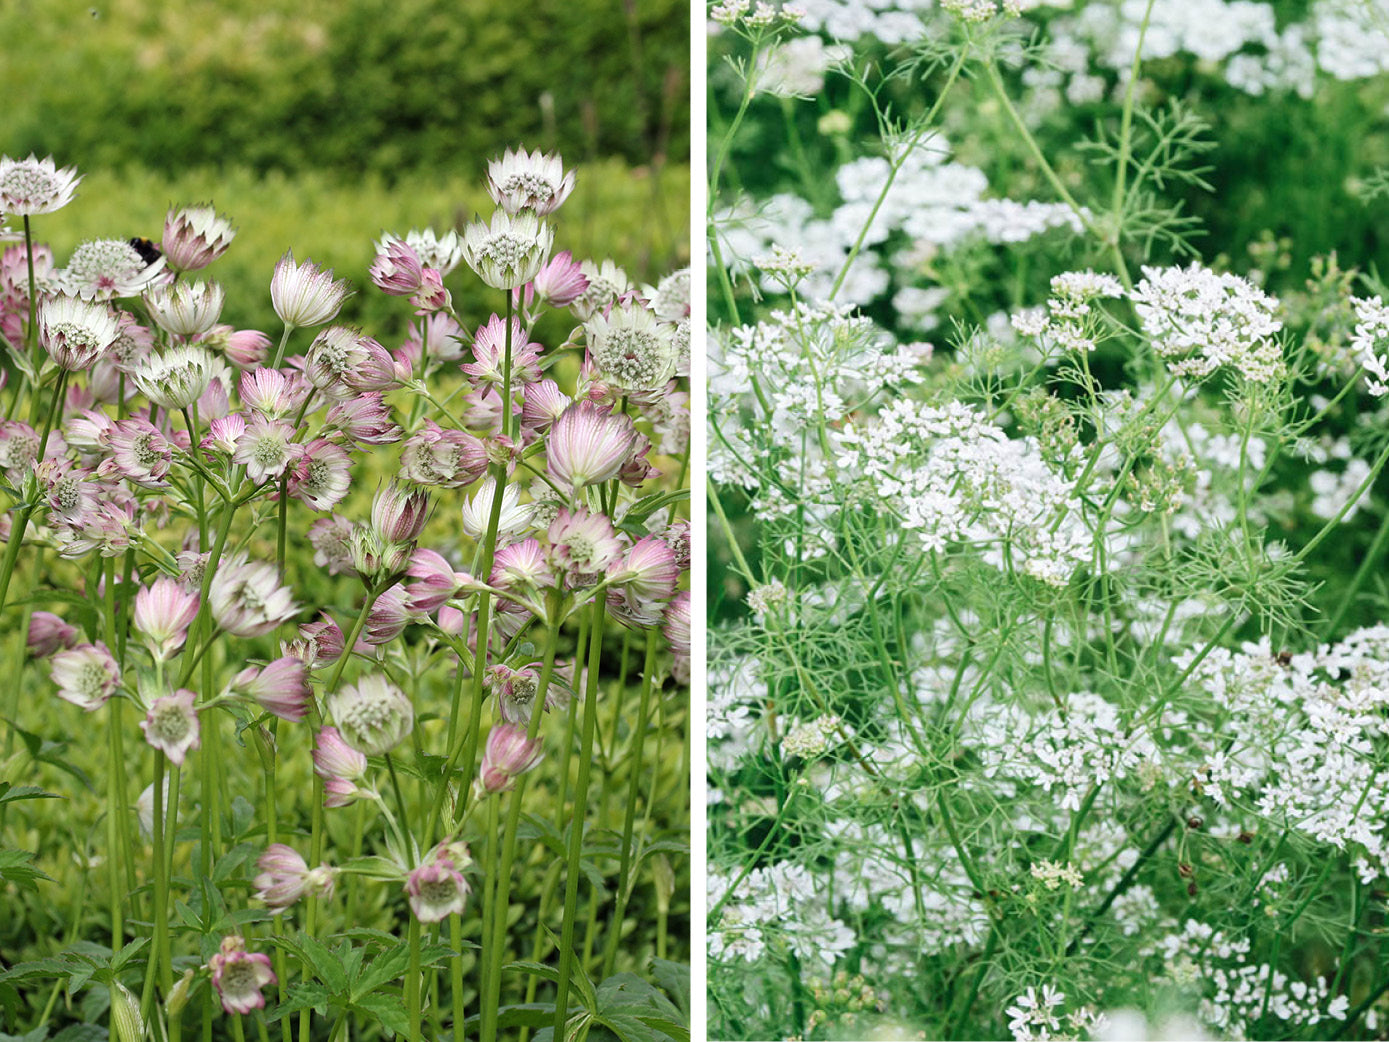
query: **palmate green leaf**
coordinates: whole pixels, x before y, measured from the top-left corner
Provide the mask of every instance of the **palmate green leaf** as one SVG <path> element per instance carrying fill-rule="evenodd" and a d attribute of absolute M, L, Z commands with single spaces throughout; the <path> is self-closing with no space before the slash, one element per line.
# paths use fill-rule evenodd
<path fill-rule="evenodd" d="M 285 1001 L 266 1010 L 266 1018 L 270 1021 L 301 1010 L 311 1009 L 323 1016 L 327 1015 L 329 1009 L 339 1008 L 334 995 L 322 985 L 316 982 L 301 982 L 291 987 L 287 993 Z"/>
<path fill-rule="evenodd" d="M 409 1033 L 410 1027 L 405 1005 L 399 992 L 391 991 L 382 991 L 365 996 L 353 1003 L 354 1008 L 368 1013 L 375 1017 L 386 1031 L 393 1035 L 405 1035 Z"/>
<path fill-rule="evenodd" d="M 687 965 L 660 958 L 654 958 L 652 964 L 651 972 L 656 982 L 674 1002 L 687 1021 L 689 1015 L 690 979 L 690 970 Z"/>
<path fill-rule="evenodd" d="M 290 937 L 271 938 L 271 943 L 285 950 L 309 965 L 334 996 L 346 996 L 348 989 L 348 978 L 341 959 L 316 938 L 301 931 Z"/>
<path fill-rule="evenodd" d="M 22 889 L 37 890 L 38 881 L 53 881 L 50 877 L 31 863 L 34 855 L 26 851 L 10 849 L 0 851 L 0 878 L 14 883 Z"/>

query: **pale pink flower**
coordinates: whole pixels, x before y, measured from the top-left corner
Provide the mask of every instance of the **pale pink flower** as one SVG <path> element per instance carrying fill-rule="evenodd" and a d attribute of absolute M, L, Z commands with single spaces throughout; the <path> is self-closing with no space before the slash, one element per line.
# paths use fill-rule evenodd
<path fill-rule="evenodd" d="M 533 769 L 544 758 L 543 743 L 539 740 L 530 741 L 527 736 L 527 728 L 503 722 L 495 725 L 488 733 L 479 775 L 480 784 L 486 793 L 497 793 L 513 788 L 515 778 Z"/>
<path fill-rule="evenodd" d="M 379 595 L 370 612 L 360 639 L 367 645 L 376 647 L 387 643 L 402 633 L 407 626 L 413 623 L 424 621 L 424 613 L 412 607 L 409 595 L 403 585 L 397 583 Z"/>
<path fill-rule="evenodd" d="M 212 578 L 209 588 L 209 603 L 212 615 L 222 629 L 236 636 L 250 639 L 265 634 L 291 619 L 298 610 L 288 589 L 281 586 L 274 566 L 263 562 L 249 562 L 243 557 L 234 557 L 222 564 Z"/>
<path fill-rule="evenodd" d="M 195 337 L 214 329 L 224 304 L 224 289 L 218 284 L 199 281 L 181 281 L 169 284 L 162 283 L 151 286 L 144 291 L 143 299 L 154 322 L 167 332 L 184 337 Z"/>
<path fill-rule="evenodd" d="M 295 430 L 288 419 L 273 419 L 257 414 L 247 422 L 244 432 L 239 436 L 232 457 L 233 461 L 245 465 L 249 479 L 258 484 L 280 476 L 304 451 L 302 446 L 294 442 Z"/>
<path fill-rule="evenodd" d="M 324 900 L 331 900 L 338 871 L 325 864 L 310 870 L 304 859 L 292 848 L 285 844 L 276 843 L 269 846 L 257 861 L 258 874 L 253 881 L 256 891 L 255 897 L 262 902 L 275 914 L 279 914 L 295 904 L 307 893 Z"/>
<path fill-rule="evenodd" d="M 441 273 L 432 268 L 425 268 L 422 273 L 420 289 L 410 298 L 410 302 L 415 309 L 417 315 L 448 311 L 452 306 L 451 295 L 443 285 Z"/>
<path fill-rule="evenodd" d="M 526 305 L 530 304 L 532 294 L 543 303 L 557 307 L 566 307 L 584 295 L 589 287 L 589 278 L 584 274 L 582 266 L 574 260 L 570 252 L 566 250 L 555 255 L 538 273 L 526 289 Z"/>
<path fill-rule="evenodd" d="M 503 720 L 509 723 L 529 724 L 535 710 L 535 700 L 538 693 L 540 663 L 532 663 L 520 669 L 501 664 L 488 667 L 485 677 L 485 683 L 497 696 L 499 712 Z M 566 689 L 552 678 L 542 708 L 547 711 L 559 704 L 567 693 Z"/>
<path fill-rule="evenodd" d="M 39 343 L 59 367 L 70 372 L 89 369 L 112 345 L 120 335 L 120 324 L 109 308 L 103 304 L 89 302 L 70 296 L 59 295 L 47 298 L 39 305 L 37 316 Z"/>
<path fill-rule="evenodd" d="M 666 610 L 664 633 L 674 655 L 673 675 L 679 683 L 686 684 L 690 683 L 690 639 L 691 611 L 689 591 L 682 591 L 671 600 Z"/>
<path fill-rule="evenodd" d="M 300 407 L 308 391 L 307 387 L 296 388 L 286 374 L 279 370 L 261 367 L 242 371 L 239 383 L 239 394 L 243 404 L 268 418 L 275 419 L 288 415 Z"/>
<path fill-rule="evenodd" d="M 246 431 L 246 421 L 244 416 L 238 413 L 234 413 L 227 416 L 212 420 L 209 426 L 209 432 L 203 438 L 200 444 L 203 449 L 231 455 L 235 453 L 238 443 Z"/>
<path fill-rule="evenodd" d="M 320 438 L 307 443 L 290 468 L 287 487 L 289 494 L 305 503 L 315 510 L 324 511 L 330 510 L 346 496 L 351 484 L 351 460 L 347 451 L 339 445 Z"/>
<path fill-rule="evenodd" d="M 74 251 L 66 268 L 54 274 L 54 279 L 64 291 L 89 300 L 109 300 L 115 298 L 136 296 L 153 283 L 170 277 L 163 257 L 137 245 L 135 241 L 123 239 L 101 239 L 82 243 Z"/>
<path fill-rule="evenodd" d="M 420 290 L 423 267 L 417 254 L 408 243 L 400 239 L 387 236 L 377 245 L 377 253 L 369 269 L 369 275 L 374 285 L 388 294 L 396 296 L 408 296 Z"/>
<path fill-rule="evenodd" d="M 638 540 L 623 560 L 612 565 L 607 573 L 610 584 L 607 599 L 609 608 L 615 618 L 631 626 L 644 627 L 655 626 L 662 621 L 665 603 L 673 596 L 680 574 L 674 551 L 660 537 L 648 535 Z"/>
<path fill-rule="evenodd" d="M 122 477 L 146 487 L 155 488 L 167 487 L 166 477 L 172 464 L 172 451 L 169 443 L 162 433 L 145 419 L 131 418 L 114 422 L 105 435 L 106 444 L 112 455 L 98 467 L 97 474 L 103 477 Z"/>
<path fill-rule="evenodd" d="M 310 670 L 334 663 L 344 651 L 345 638 L 340 628 L 327 612 L 322 612 L 320 621 L 303 625 L 299 628 L 297 637 L 282 646 L 283 653 L 301 660 Z"/>
<path fill-rule="evenodd" d="M 488 223 L 477 219 L 465 228 L 462 242 L 463 258 L 487 285 L 500 290 L 512 290 L 524 285 L 533 279 L 545 261 L 553 242 L 553 229 L 538 219 L 534 212 L 523 210 L 514 215 L 498 209 Z"/>
<path fill-rule="evenodd" d="M 588 585 L 597 583 L 610 566 L 620 558 L 623 550 L 610 521 L 605 515 L 589 513 L 585 508 L 574 510 L 562 509 L 548 530 L 552 562 L 555 568 L 564 572 L 572 585 Z"/>
<path fill-rule="evenodd" d="M 312 755 L 315 773 L 325 782 L 325 807 L 344 807 L 363 793 L 356 783 L 364 777 L 368 766 L 367 757 L 360 752 L 348 745 L 336 728 L 330 726 L 320 729 Z"/>
<path fill-rule="evenodd" d="M 347 280 L 335 280 L 332 269 L 322 269 L 308 259 L 302 264 L 296 263 L 292 251 L 287 251 L 277 264 L 272 277 L 271 289 L 272 303 L 277 314 L 286 325 L 297 328 L 319 326 L 331 320 L 338 312 L 351 291 Z"/>
<path fill-rule="evenodd" d="M 476 582 L 469 573 L 456 572 L 443 556 L 432 550 L 421 548 L 414 551 L 406 574 L 417 581 L 407 588 L 409 608 L 414 612 L 431 613 L 464 590 L 476 588 Z"/>
<path fill-rule="evenodd" d="M 423 491 L 406 489 L 392 482 L 374 496 L 371 512 L 371 528 L 385 541 L 397 543 L 412 543 L 420 534 L 428 518 L 430 506 L 429 498 Z"/>
<path fill-rule="evenodd" d="M 189 749 L 198 747 L 200 742 L 200 726 L 194 703 L 197 695 L 186 689 L 180 689 L 172 694 L 157 698 L 150 704 L 146 717 L 140 724 L 149 745 L 164 752 L 171 762 L 182 765 Z"/>
<path fill-rule="evenodd" d="M 245 1014 L 265 1007 L 265 1001 L 261 989 L 278 981 L 271 968 L 271 959 L 263 954 L 246 952 L 244 941 L 238 936 L 228 936 L 221 941 L 220 951 L 208 961 L 212 982 L 226 1013 Z"/>
<path fill-rule="evenodd" d="M 480 440 L 467 432 L 441 428 L 432 421 L 426 419 L 420 429 L 408 439 L 402 449 L 400 476 L 405 480 L 420 484 L 454 488 L 466 487 L 479 479 L 486 471 L 488 464 L 486 448 Z"/>
<path fill-rule="evenodd" d="M 225 349 L 227 356 L 236 365 L 241 368 L 264 365 L 270 354 L 272 342 L 266 334 L 257 330 L 248 329 L 229 332 L 226 337 Z"/>
<path fill-rule="evenodd" d="M 58 688 L 58 696 L 90 712 L 101 707 L 119 687 L 121 675 L 116 661 L 103 643 L 81 644 L 55 654 L 52 660 L 50 677 Z"/>
<path fill-rule="evenodd" d="M 136 596 L 133 617 L 134 627 L 148 639 L 150 648 L 158 659 L 167 660 L 183 645 L 189 627 L 197 615 L 200 601 L 198 595 L 184 588 L 178 581 L 162 575 L 150 585 L 140 589 Z"/>
<path fill-rule="evenodd" d="M 469 885 L 450 860 L 420 865 L 409 874 L 404 889 L 409 898 L 409 904 L 414 915 L 420 922 L 429 923 L 442 921 L 452 914 L 463 914 L 470 890 Z"/>
<path fill-rule="evenodd" d="M 80 631 L 57 615 L 46 611 L 34 611 L 30 618 L 27 640 L 27 644 L 30 654 L 37 658 L 46 658 L 61 650 L 73 648 L 77 645 Z"/>
<path fill-rule="evenodd" d="M 341 326 L 332 326 L 320 332 L 311 344 L 305 362 L 305 372 L 313 386 L 327 391 L 335 397 L 346 397 L 355 392 L 389 390 L 399 382 L 393 357 L 380 343 L 356 330 Z"/>
<path fill-rule="evenodd" d="M 263 667 L 248 667 L 237 674 L 232 683 L 232 689 L 255 702 L 259 707 L 279 718 L 296 723 L 305 717 L 312 693 L 308 678 L 308 666 L 297 657 L 286 656 L 272 661 Z"/>
<path fill-rule="evenodd" d="M 354 526 L 352 522 L 335 514 L 330 517 L 317 520 L 310 526 L 307 535 L 314 552 L 313 560 L 316 566 L 327 570 L 328 574 L 335 575 L 352 570 Z"/>
<path fill-rule="evenodd" d="M 390 408 L 386 406 L 379 392 L 367 392 L 335 404 L 328 412 L 325 422 L 325 430 L 334 429 L 342 432 L 350 440 L 363 444 L 389 444 L 399 440 L 403 432 L 401 427 L 392 420 Z"/>
<path fill-rule="evenodd" d="M 556 480 L 576 490 L 589 485 L 599 484 L 617 477 L 631 457 L 637 442 L 637 433 L 630 418 L 624 414 L 617 414 L 587 401 L 579 401 L 568 408 L 553 422 L 547 444 L 548 471 Z"/>
<path fill-rule="evenodd" d="M 169 267 L 177 272 L 188 272 L 205 268 L 225 253 L 236 233 L 229 220 L 216 212 L 213 204 L 209 203 L 169 210 L 166 216 L 161 246 Z"/>
<path fill-rule="evenodd" d="M 561 391 L 554 380 L 546 378 L 527 384 L 523 390 L 524 396 L 521 417 L 521 429 L 526 432 L 543 432 L 549 429 L 554 422 L 572 404 L 572 399 Z"/>
<path fill-rule="evenodd" d="M 465 335 L 462 326 L 449 314 L 441 312 L 420 317 L 418 322 L 410 325 L 404 347 L 412 358 L 440 362 L 452 361 L 463 357 Z"/>
<path fill-rule="evenodd" d="M 502 384 L 504 377 L 506 322 L 494 313 L 488 323 L 477 328 L 472 345 L 473 361 L 459 366 L 463 372 L 479 382 Z M 511 378 L 513 389 L 541 378 L 541 370 L 539 362 L 542 346 L 530 341 L 529 333 L 519 318 L 512 318 L 512 355 Z"/>
<path fill-rule="evenodd" d="M 498 549 L 495 554 L 491 583 L 494 587 L 505 590 L 518 586 L 543 589 L 554 585 L 554 576 L 547 557 L 537 538 L 527 539 Z"/>

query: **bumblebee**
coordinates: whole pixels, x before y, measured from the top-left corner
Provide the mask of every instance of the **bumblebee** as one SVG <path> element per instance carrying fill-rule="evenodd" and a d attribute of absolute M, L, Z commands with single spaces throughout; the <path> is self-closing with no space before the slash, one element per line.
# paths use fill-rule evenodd
<path fill-rule="evenodd" d="M 148 238 L 140 237 L 135 237 L 128 240 L 130 245 L 136 250 L 147 265 L 154 263 L 162 254 L 158 245 Z"/>

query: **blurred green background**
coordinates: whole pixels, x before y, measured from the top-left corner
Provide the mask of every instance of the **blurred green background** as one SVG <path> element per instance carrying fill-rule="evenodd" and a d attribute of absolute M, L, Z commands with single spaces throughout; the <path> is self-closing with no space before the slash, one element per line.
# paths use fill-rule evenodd
<path fill-rule="evenodd" d="M 689 261 L 689 16 L 684 0 L 541 0 L 519 5 L 477 0 L 8 0 L 0 6 L 0 35 L 7 49 L 0 71 L 0 151 L 12 156 L 51 154 L 60 165 L 76 166 L 85 178 L 69 208 L 34 222 L 37 237 L 52 244 L 59 266 L 78 242 L 99 237 L 159 236 L 168 206 L 212 200 L 241 230 L 229 254 L 208 273 L 228 288 L 226 322 L 274 330 L 268 287 L 275 260 L 288 248 L 334 268 L 360 288 L 343 315 L 385 339 L 403 332 L 410 309 L 371 288 L 365 274 L 379 233 L 431 225 L 441 231 L 492 208 L 481 186 L 487 160 L 511 145 L 558 150 L 579 172 L 579 186 L 556 220 L 556 247 L 583 257 L 614 257 L 637 280 L 650 281 Z M 497 303 L 455 296 L 455 304 L 470 322 Z"/>

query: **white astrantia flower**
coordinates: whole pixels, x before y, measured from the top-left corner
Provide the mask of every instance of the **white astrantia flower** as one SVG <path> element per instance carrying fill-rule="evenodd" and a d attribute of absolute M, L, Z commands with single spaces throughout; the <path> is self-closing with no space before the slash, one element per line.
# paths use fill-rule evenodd
<path fill-rule="evenodd" d="M 63 295 L 45 298 L 37 310 L 39 343 L 58 366 L 69 371 L 87 370 L 116 343 L 121 331 L 119 320 L 106 305 Z"/>
<path fill-rule="evenodd" d="M 589 355 L 601 379 L 626 391 L 656 390 L 664 386 L 674 375 L 679 359 L 673 326 L 660 320 L 647 308 L 634 303 L 614 308 L 606 315 L 595 315 L 585 325 Z"/>
<path fill-rule="evenodd" d="M 0 213 L 21 216 L 30 216 L 49 213 L 64 207 L 70 202 L 81 179 L 74 168 L 58 168 L 51 156 L 41 160 L 32 154 L 27 159 L 16 160 L 6 156 L 0 157 Z"/>
<path fill-rule="evenodd" d="M 572 192 L 575 182 L 575 171 L 565 172 L 560 155 L 507 149 L 501 158 L 488 162 L 487 189 L 494 202 L 513 216 L 522 210 L 531 210 L 541 217 L 554 212 Z"/>
<path fill-rule="evenodd" d="M 579 267 L 587 282 L 587 287 L 581 296 L 570 307 L 581 320 L 586 320 L 595 314 L 604 311 L 615 301 L 632 290 L 632 284 L 626 272 L 612 260 L 608 259 L 601 262 L 583 261 Z"/>
<path fill-rule="evenodd" d="M 473 495 L 464 501 L 461 510 L 461 520 L 464 531 L 472 540 L 480 540 L 486 537 L 494 498 L 495 479 L 489 475 L 478 486 Z M 531 503 L 520 503 L 520 488 L 515 482 L 509 482 L 503 492 L 498 527 L 498 540 L 514 538 L 531 527 L 536 510 Z"/>
<path fill-rule="evenodd" d="M 462 245 L 464 259 L 483 281 L 494 288 L 508 290 L 519 288 L 534 278 L 547 259 L 553 242 L 553 229 L 539 219 L 533 211 L 524 210 L 514 215 L 498 209 L 489 223 L 478 219 L 464 229 Z"/>
<path fill-rule="evenodd" d="M 134 374 L 135 384 L 149 400 L 166 409 L 177 411 L 188 407 L 198 400 L 207 389 L 216 369 L 215 359 L 205 348 L 195 345 L 180 345 L 158 355 L 150 355 L 140 363 Z"/>
<path fill-rule="evenodd" d="M 143 298 L 152 318 L 163 329 L 178 336 L 193 337 L 208 331 L 216 324 L 221 314 L 225 293 L 219 284 L 196 281 L 182 281 L 177 283 L 154 286 L 144 292 Z"/>
<path fill-rule="evenodd" d="M 271 298 L 276 313 L 289 327 L 308 328 L 325 324 L 334 318 L 351 292 L 350 284 L 345 280 L 336 280 L 332 269 L 324 269 L 307 260 L 301 264 L 295 261 L 292 251 L 287 251 L 276 265 L 271 281 Z"/>
<path fill-rule="evenodd" d="M 54 279 L 64 292 L 90 300 L 106 300 L 136 296 L 157 281 L 169 277 L 164 258 L 160 256 L 151 261 L 129 240 L 103 239 L 83 243 L 74 251 L 67 267 L 54 273 Z"/>
<path fill-rule="evenodd" d="M 348 745 L 366 755 L 380 755 L 388 752 L 401 742 L 413 729 L 414 713 L 412 704 L 403 691 L 382 674 L 367 674 L 353 684 L 344 685 L 327 697 L 327 709 Z"/>

